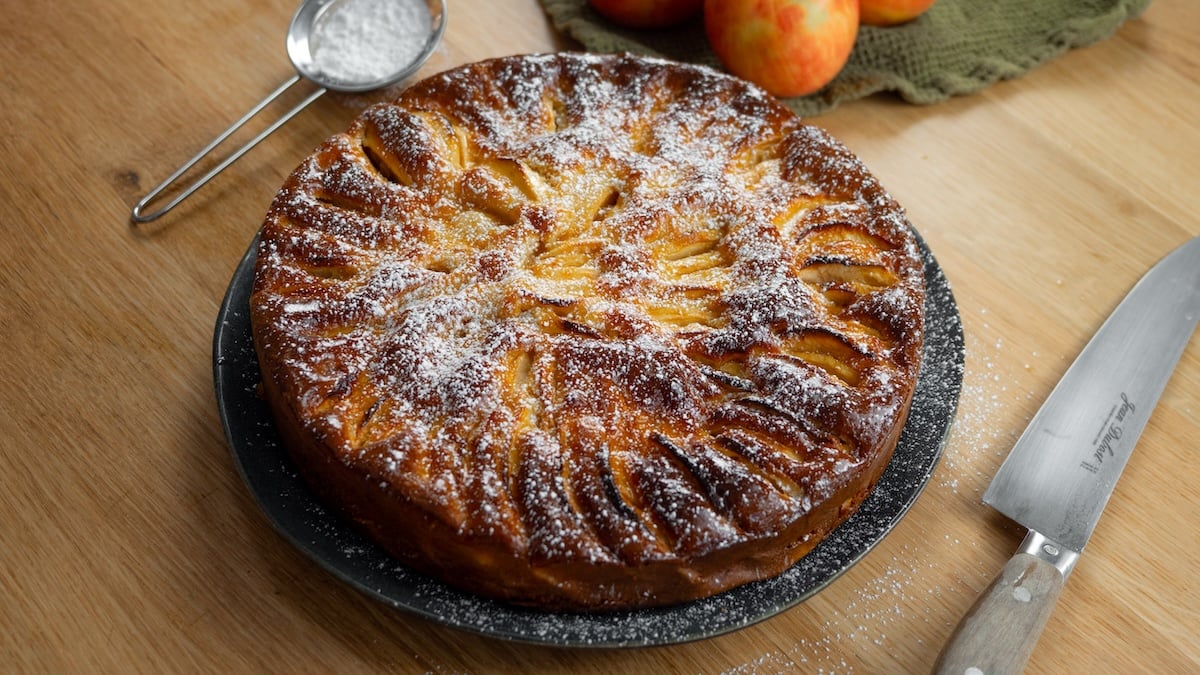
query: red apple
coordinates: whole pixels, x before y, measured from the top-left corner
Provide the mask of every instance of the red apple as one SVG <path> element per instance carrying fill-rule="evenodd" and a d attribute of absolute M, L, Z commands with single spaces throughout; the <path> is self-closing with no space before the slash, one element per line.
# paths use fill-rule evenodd
<path fill-rule="evenodd" d="M 934 4 L 934 0 L 860 0 L 860 20 L 862 24 L 878 26 L 889 26 L 907 22 L 919 16 Z"/>
<path fill-rule="evenodd" d="M 704 11 L 707 36 L 716 54 L 731 73 L 755 83 L 774 95 L 784 97 L 804 95 L 814 92 L 830 82 L 844 66 L 853 48 L 859 23 L 859 0 L 706 0 Z"/>
<path fill-rule="evenodd" d="M 681 23 L 699 14 L 705 0 L 588 0 L 591 6 L 599 13 L 610 20 L 627 27 L 648 29 L 665 27 Z"/>

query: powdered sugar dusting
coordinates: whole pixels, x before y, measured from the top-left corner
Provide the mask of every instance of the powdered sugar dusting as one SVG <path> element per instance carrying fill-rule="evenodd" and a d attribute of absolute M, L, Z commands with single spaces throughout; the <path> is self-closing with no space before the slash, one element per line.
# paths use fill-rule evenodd
<path fill-rule="evenodd" d="M 287 181 L 264 224 L 255 293 L 256 334 L 279 385 L 338 456 L 464 534 L 490 538 L 499 511 L 517 515 L 520 531 L 498 542 L 536 566 L 579 562 L 633 571 L 611 593 L 615 604 L 645 601 L 636 570 L 656 560 L 695 561 L 739 543 L 768 542 L 866 475 L 903 417 L 916 373 L 922 336 L 922 272 L 917 245 L 901 210 L 846 149 L 757 90 L 711 71 L 628 57 L 554 55 L 500 60 L 457 69 L 418 84 L 392 102 L 366 111 L 348 133 L 331 139 Z M 781 506 L 758 514 L 724 496 L 751 489 Z M 548 584 L 536 592 L 559 593 L 551 571 L 542 569 L 532 579 L 495 580 L 496 587 Z M 760 574 L 777 574 L 786 566 L 778 556 Z M 722 589 L 719 574 L 695 583 Z"/>

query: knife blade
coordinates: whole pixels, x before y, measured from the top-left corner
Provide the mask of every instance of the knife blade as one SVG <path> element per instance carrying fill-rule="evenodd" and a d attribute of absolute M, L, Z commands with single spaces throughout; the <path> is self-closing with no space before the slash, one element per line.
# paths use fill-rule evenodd
<path fill-rule="evenodd" d="M 1195 237 L 1165 256 L 1138 281 L 1076 358 L 1015 444 L 984 494 L 983 501 L 1030 530 L 1020 548 L 959 624 L 935 664 L 935 673 L 1008 673 L 1022 670 L 1065 582 L 1083 550 L 1151 414 L 1200 319 L 1200 237 Z"/>

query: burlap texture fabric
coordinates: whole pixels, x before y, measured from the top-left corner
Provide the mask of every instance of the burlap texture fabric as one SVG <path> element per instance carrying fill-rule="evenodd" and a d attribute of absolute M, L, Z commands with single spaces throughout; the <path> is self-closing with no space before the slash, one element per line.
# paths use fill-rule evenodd
<path fill-rule="evenodd" d="M 851 58 L 838 76 L 828 85 L 814 94 L 784 100 L 800 115 L 815 116 L 846 102 L 881 92 L 892 92 L 911 104 L 927 104 L 978 91 L 998 81 L 1019 76 L 1069 50 L 1091 44 L 1110 36 L 1123 22 L 1140 14 L 1151 0 L 938 0 L 930 10 L 912 22 L 892 27 L 861 26 Z M 586 0 L 539 0 L 556 29 L 579 42 L 587 50 L 597 52 L 631 52 L 720 67 L 720 62 L 707 43 L 701 19 L 673 29 L 649 31 L 624 29 L 604 19 L 589 7 Z"/>

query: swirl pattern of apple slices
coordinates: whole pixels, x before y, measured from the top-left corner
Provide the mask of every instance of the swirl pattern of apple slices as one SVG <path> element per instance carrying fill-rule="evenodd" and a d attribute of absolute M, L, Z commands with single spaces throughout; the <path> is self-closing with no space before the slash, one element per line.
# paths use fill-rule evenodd
<path fill-rule="evenodd" d="M 706 69 L 644 58 L 559 55 L 497 59 L 442 73 L 363 113 L 348 131 L 329 140 L 290 176 L 272 206 L 262 231 L 251 314 L 267 399 L 301 472 L 314 489 L 410 565 L 469 591 L 544 608 L 590 610 L 678 603 L 781 572 L 851 513 L 886 465 L 907 411 L 920 360 L 923 296 L 920 257 L 902 210 L 844 147 L 752 86 Z"/>

